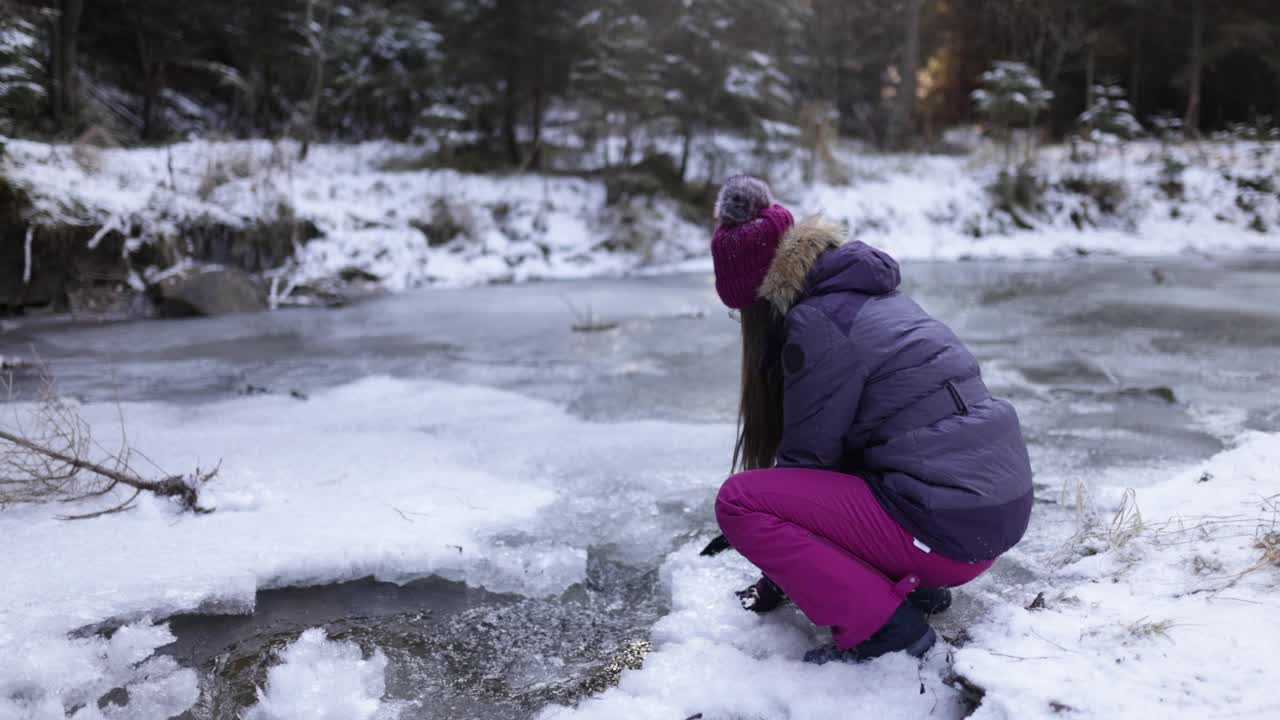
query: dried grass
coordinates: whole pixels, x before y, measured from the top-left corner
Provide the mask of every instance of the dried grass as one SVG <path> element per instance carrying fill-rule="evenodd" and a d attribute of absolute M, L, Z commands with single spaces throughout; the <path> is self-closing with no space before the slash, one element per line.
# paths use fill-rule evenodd
<path fill-rule="evenodd" d="M 1075 509 L 1077 530 L 1067 547 L 1075 554 L 1082 552 L 1088 556 L 1102 552 L 1123 550 L 1148 531 L 1137 502 L 1136 491 L 1131 488 L 1125 490 L 1118 510 L 1109 522 L 1105 524 L 1089 499 L 1088 489 L 1081 481 L 1076 488 Z"/>
<path fill-rule="evenodd" d="M 1144 618 L 1131 624 L 1126 628 L 1126 632 L 1131 636 L 1138 639 L 1148 639 L 1156 637 L 1171 639 L 1169 633 L 1174 628 L 1180 626 L 1172 620 L 1165 620 L 1150 622 Z"/>
<path fill-rule="evenodd" d="M 210 156 L 206 163 L 206 167 L 197 187 L 196 194 L 203 201 L 208 201 L 214 192 L 219 188 L 238 179 L 246 179 L 252 177 L 260 171 L 261 165 L 249 146 L 238 146 L 231 150 Z"/>

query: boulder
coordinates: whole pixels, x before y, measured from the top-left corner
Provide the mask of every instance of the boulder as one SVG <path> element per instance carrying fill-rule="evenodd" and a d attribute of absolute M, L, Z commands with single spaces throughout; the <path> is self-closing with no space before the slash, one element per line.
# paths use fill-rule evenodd
<path fill-rule="evenodd" d="M 240 269 L 217 267 L 204 267 L 168 277 L 152 286 L 149 290 L 158 314 L 162 317 L 220 316 L 237 313 L 262 311 L 268 308 L 265 288 L 254 276 Z"/>

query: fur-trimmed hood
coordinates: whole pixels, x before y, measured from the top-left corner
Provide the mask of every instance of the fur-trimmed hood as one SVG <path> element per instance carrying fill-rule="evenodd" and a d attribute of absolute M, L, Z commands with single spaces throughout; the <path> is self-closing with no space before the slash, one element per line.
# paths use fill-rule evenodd
<path fill-rule="evenodd" d="M 899 266 L 889 255 L 860 241 L 846 243 L 847 232 L 843 226 L 819 216 L 812 216 L 793 226 L 782 237 L 758 295 L 772 304 L 780 314 L 786 314 L 802 297 L 837 292 L 856 292 L 869 295 L 881 295 L 896 291 L 901 281 Z"/>

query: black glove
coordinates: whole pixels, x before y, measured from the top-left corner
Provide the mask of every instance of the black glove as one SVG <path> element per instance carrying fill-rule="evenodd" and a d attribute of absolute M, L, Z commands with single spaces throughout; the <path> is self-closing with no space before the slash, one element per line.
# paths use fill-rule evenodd
<path fill-rule="evenodd" d="M 708 543 L 700 553 L 701 556 L 715 556 L 727 550 L 731 549 L 731 545 L 725 536 L 721 534 Z"/>
<path fill-rule="evenodd" d="M 759 613 L 766 613 L 776 609 L 786 602 L 787 598 L 783 590 L 766 576 L 762 576 L 754 585 L 736 593 L 744 609 Z"/>

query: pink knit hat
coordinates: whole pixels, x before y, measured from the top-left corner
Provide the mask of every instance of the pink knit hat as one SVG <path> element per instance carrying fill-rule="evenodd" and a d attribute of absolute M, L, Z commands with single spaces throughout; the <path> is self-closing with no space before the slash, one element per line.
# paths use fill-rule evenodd
<path fill-rule="evenodd" d="M 718 224 L 714 232 L 711 245 L 717 292 L 726 306 L 741 310 L 751 305 L 758 299 L 757 293 L 765 278 L 782 236 L 795 223 L 792 214 L 784 207 L 774 202 L 767 184 L 757 178 L 741 175 L 728 179 L 722 187 L 717 200 L 715 213 Z"/>

